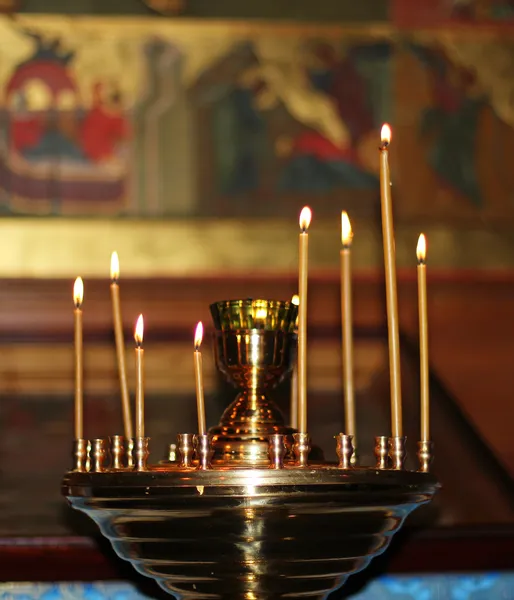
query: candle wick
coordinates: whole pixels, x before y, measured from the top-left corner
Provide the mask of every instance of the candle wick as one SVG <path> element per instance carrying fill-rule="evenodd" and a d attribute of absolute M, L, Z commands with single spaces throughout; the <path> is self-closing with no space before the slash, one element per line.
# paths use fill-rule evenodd
<path fill-rule="evenodd" d="M 119 281 L 118 277 L 115 277 L 111 278 L 111 283 L 115 285 L 118 285 L 118 281 Z"/>
<path fill-rule="evenodd" d="M 426 259 L 424 258 L 419 258 L 418 261 L 418 265 L 425 265 L 426 263 Z"/>
<path fill-rule="evenodd" d="M 343 251 L 344 250 L 349 250 L 351 247 L 351 241 L 347 241 L 342 244 Z"/>
<path fill-rule="evenodd" d="M 200 352 L 200 344 L 195 344 L 194 346 L 195 352 Z"/>
<path fill-rule="evenodd" d="M 388 150 L 389 144 L 390 144 L 389 141 L 385 140 L 383 140 L 379 148 L 381 151 Z"/>

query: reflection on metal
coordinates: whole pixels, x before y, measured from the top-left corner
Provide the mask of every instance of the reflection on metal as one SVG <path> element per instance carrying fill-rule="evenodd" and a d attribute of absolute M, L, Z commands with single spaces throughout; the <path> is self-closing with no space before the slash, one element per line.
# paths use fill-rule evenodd
<path fill-rule="evenodd" d="M 301 434 L 288 427 L 268 391 L 290 371 L 296 337 L 293 331 L 297 307 L 288 302 L 239 300 L 211 305 L 215 326 L 215 352 L 218 369 L 241 390 L 222 416 L 219 424 L 206 435 L 180 434 L 177 441 L 178 460 L 146 465 L 147 438 L 135 440 L 136 468 L 111 468 L 100 472 L 72 471 L 64 477 L 63 492 L 73 507 L 86 513 L 96 522 L 119 556 L 130 561 L 139 572 L 155 579 L 164 590 L 181 598 L 220 598 L 249 599 L 305 597 L 324 598 L 330 590 L 341 586 L 349 575 L 365 568 L 373 557 L 384 551 L 408 514 L 418 506 L 429 501 L 438 487 L 433 474 L 405 471 L 398 458 L 403 457 L 404 440 L 391 440 L 392 468 L 388 468 L 388 437 L 377 438 L 377 457 L 380 468 L 351 465 L 352 440 L 342 434 L 336 436 L 340 463 L 332 464 L 316 458 L 307 433 Z"/>

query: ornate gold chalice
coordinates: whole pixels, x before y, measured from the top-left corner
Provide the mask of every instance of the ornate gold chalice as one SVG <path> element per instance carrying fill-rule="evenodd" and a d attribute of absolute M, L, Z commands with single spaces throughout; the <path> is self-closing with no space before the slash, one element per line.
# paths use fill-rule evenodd
<path fill-rule="evenodd" d="M 295 431 L 286 426 L 283 415 L 269 395 L 269 391 L 290 373 L 296 337 L 294 331 L 298 306 L 288 302 L 246 299 L 218 302 L 211 305 L 211 312 L 215 326 L 215 358 L 217 366 L 226 379 L 242 390 L 223 413 L 219 425 L 211 430 L 215 461 L 260 465 L 267 465 L 269 461 L 268 450 L 270 436 L 274 434 L 289 436 Z"/>
<path fill-rule="evenodd" d="M 241 390 L 208 436 L 197 436 L 195 446 L 191 434 L 180 434 L 178 444 L 179 461 L 151 465 L 140 471 L 93 461 L 96 471 L 74 470 L 65 475 L 62 491 L 73 507 L 91 516 L 121 558 L 130 561 L 139 572 L 156 580 L 163 589 L 179 598 L 259 600 L 285 598 L 325 598 L 330 591 L 344 584 L 348 576 L 366 567 L 373 557 L 383 552 L 410 512 L 431 499 L 438 486 L 432 474 L 388 468 L 387 441 L 380 437 L 377 446 L 378 466 L 355 467 L 350 464 L 352 449 L 350 436 L 336 435 L 340 464 L 307 460 L 309 446 L 306 439 L 289 428 L 267 392 L 290 371 L 295 341 L 296 307 L 288 302 L 240 300 L 215 303 L 211 308 L 215 327 L 215 351 L 218 368 Z M 286 454 L 286 444 L 293 450 Z"/>

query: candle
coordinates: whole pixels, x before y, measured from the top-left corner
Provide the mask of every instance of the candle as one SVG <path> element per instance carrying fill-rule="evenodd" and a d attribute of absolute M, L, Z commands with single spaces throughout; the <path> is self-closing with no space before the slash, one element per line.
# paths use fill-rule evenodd
<path fill-rule="evenodd" d="M 341 215 L 341 225 L 342 249 L 340 254 L 341 260 L 341 312 L 343 349 L 342 347 L 343 362 L 344 405 L 345 417 L 345 432 L 349 435 L 355 436 L 356 429 L 355 403 L 354 394 L 353 359 L 352 303 L 351 272 L 351 246 L 353 234 L 350 221 L 347 214 L 344 210 Z M 355 448 L 355 437 L 353 443 Z"/>
<path fill-rule="evenodd" d="M 117 356 L 123 419 L 125 436 L 128 439 L 133 438 L 133 432 L 130 401 L 127 379 L 125 357 L 125 350 L 120 299 L 119 276 L 120 271 L 119 264 L 119 260 L 117 252 L 113 252 L 111 256 L 111 283 L 110 287 L 111 293 L 114 326 L 115 340 Z"/>
<path fill-rule="evenodd" d="M 428 351 L 428 328 L 427 305 L 426 263 L 426 239 L 423 233 L 419 237 L 416 251 L 418 263 L 417 267 L 418 285 L 419 337 L 420 335 L 420 375 L 421 427 L 421 441 L 430 441 L 429 406 L 429 374 Z"/>
<path fill-rule="evenodd" d="M 144 324 L 143 315 L 140 315 L 137 321 L 135 329 L 135 336 L 136 348 L 135 350 L 136 362 L 136 438 L 142 438 L 145 436 L 144 425 L 144 350 L 142 346 L 143 342 Z"/>
<path fill-rule="evenodd" d="M 391 190 L 388 150 L 391 137 L 391 129 L 386 123 L 382 128 L 381 135 L 380 158 L 380 187 L 385 270 L 389 353 L 392 437 L 403 437 L 402 416 L 401 389 L 400 354 L 398 320 L 396 276 L 395 251 Z"/>
<path fill-rule="evenodd" d="M 84 293 L 84 286 L 82 278 L 78 277 L 75 281 L 73 291 L 73 296 L 75 308 L 74 313 L 74 334 L 75 356 L 75 402 L 74 419 L 75 439 L 83 439 L 83 344 L 83 338 L 82 305 Z"/>
<path fill-rule="evenodd" d="M 197 325 L 194 338 L 194 367 L 196 391 L 197 405 L 198 431 L 199 435 L 204 435 L 206 432 L 205 404 L 204 397 L 203 370 L 202 367 L 202 354 L 200 349 L 203 337 L 203 325 L 201 321 Z"/>
<path fill-rule="evenodd" d="M 298 326 L 298 427 L 299 433 L 307 433 L 307 324 L 307 299 L 308 277 L 308 233 L 307 231 L 311 221 L 312 213 L 310 207 L 305 207 L 301 210 L 299 221 L 301 232 L 299 238 L 299 303 Z"/>
<path fill-rule="evenodd" d="M 295 357 L 291 378 L 290 399 L 290 427 L 296 430 L 298 427 L 298 366 L 297 357 Z M 299 307 L 299 297 L 296 293 L 292 298 L 291 303 Z M 298 317 L 296 318 L 295 331 L 298 332 Z"/>

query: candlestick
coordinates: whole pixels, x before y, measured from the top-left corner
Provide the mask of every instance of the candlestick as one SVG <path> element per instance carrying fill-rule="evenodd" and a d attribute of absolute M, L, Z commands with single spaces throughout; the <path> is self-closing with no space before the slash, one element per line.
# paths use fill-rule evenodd
<path fill-rule="evenodd" d="M 296 429 L 298 428 L 298 368 L 297 353 L 293 363 L 293 368 L 291 377 L 290 398 L 290 424 L 291 428 Z M 296 293 L 292 298 L 291 303 L 299 307 L 299 297 Z M 298 331 L 298 316 L 296 320 L 295 330 L 296 334 Z"/>
<path fill-rule="evenodd" d="M 74 418 L 75 440 L 83 439 L 83 338 L 82 304 L 84 293 L 84 286 L 82 278 L 78 277 L 75 281 L 73 291 L 73 296 L 75 308 L 74 313 L 74 334 L 75 356 L 75 397 Z"/>
<path fill-rule="evenodd" d="M 125 436 L 128 440 L 133 438 L 133 432 L 131 411 L 126 369 L 125 354 L 125 349 L 121 311 L 119 280 L 119 260 L 117 252 L 113 252 L 111 256 L 111 283 L 110 287 L 111 293 L 114 326 L 115 340 L 117 356 L 121 398 L 122 404 L 122 412 Z"/>
<path fill-rule="evenodd" d="M 340 254 L 341 258 L 341 312 L 343 353 L 343 374 L 344 396 L 345 426 L 345 433 L 353 438 L 353 447 L 356 448 L 356 422 L 353 365 L 353 342 L 352 309 L 351 264 L 351 246 L 353 234 L 348 214 L 343 210 L 341 217 L 342 249 Z"/>
<path fill-rule="evenodd" d="M 427 304 L 426 263 L 426 239 L 423 233 L 419 237 L 416 251 L 418 263 L 417 267 L 418 285 L 419 337 L 420 335 L 420 381 L 421 421 L 421 442 L 428 442 L 430 438 L 429 407 L 429 376 L 428 353 L 428 327 Z"/>
<path fill-rule="evenodd" d="M 400 354 L 398 320 L 394 234 L 389 163 L 389 147 L 391 136 L 391 131 L 389 125 L 384 125 L 381 132 L 380 161 L 380 183 L 383 239 L 386 287 L 386 294 L 390 375 L 391 418 L 392 438 L 403 437 L 402 414 L 401 387 Z"/>
<path fill-rule="evenodd" d="M 202 354 L 200 350 L 203 337 L 203 326 L 202 322 L 199 322 L 196 328 L 194 340 L 194 367 L 197 404 L 198 433 L 200 436 L 206 434 L 205 403 L 204 398 L 203 370 L 202 367 Z"/>
<path fill-rule="evenodd" d="M 302 434 L 307 434 L 307 299 L 308 277 L 308 233 L 307 231 L 311 221 L 312 213 L 310 207 L 304 207 L 301 212 L 299 221 L 301 232 L 299 238 L 299 298 L 300 300 L 298 318 L 298 430 Z"/>
<path fill-rule="evenodd" d="M 136 363 L 136 439 L 143 438 L 145 437 L 144 415 L 144 350 L 142 346 L 143 342 L 144 324 L 143 315 L 140 315 L 136 324 L 135 333 L 136 349 L 135 348 Z"/>

